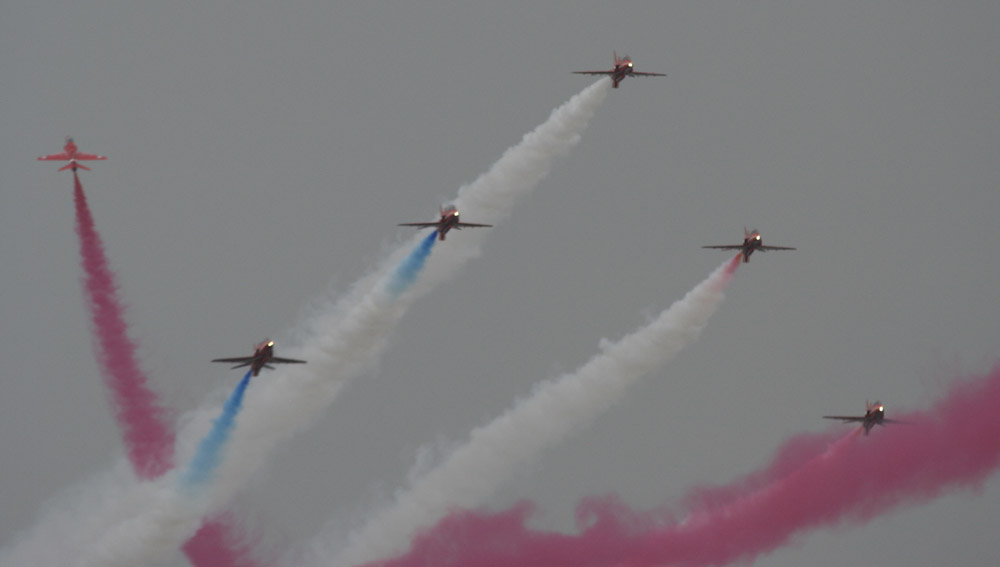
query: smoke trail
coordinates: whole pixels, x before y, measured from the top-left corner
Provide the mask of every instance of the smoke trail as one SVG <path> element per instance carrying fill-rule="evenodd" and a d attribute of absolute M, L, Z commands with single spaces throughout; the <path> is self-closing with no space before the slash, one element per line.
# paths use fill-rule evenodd
<path fill-rule="evenodd" d="M 477 254 L 456 255 L 453 260 L 432 271 L 434 278 L 424 278 L 424 289 L 416 290 L 416 272 L 398 268 L 408 254 L 405 248 L 399 249 L 371 275 L 356 284 L 352 293 L 335 307 L 322 310 L 307 325 L 307 342 L 296 355 L 309 361 L 308 365 L 275 373 L 273 378 L 249 391 L 240 418 L 240 427 L 234 430 L 223 460 L 196 506 L 185 507 L 182 495 L 168 492 L 147 506 L 149 513 L 126 523 L 97 551 L 96 558 L 114 563 L 161 558 L 191 534 L 201 516 L 224 505 L 281 441 L 309 426 L 333 401 L 342 385 L 371 367 L 386 343 L 387 337 L 414 297 L 454 273 L 461 261 Z M 545 123 L 526 136 L 519 145 L 510 149 L 490 171 L 463 191 L 493 205 L 493 223 L 509 212 L 514 198 L 530 191 L 549 170 L 549 162 L 575 145 L 600 102 L 604 99 L 609 81 L 602 79 L 556 110 Z M 178 455 L 196 451 L 191 444 L 208 420 L 208 410 L 202 407 L 192 416 L 188 428 L 179 435 Z M 450 255 L 463 247 L 449 246 Z M 149 527 L 161 526 L 157 533 Z"/>
<path fill-rule="evenodd" d="M 901 416 L 906 425 L 886 427 L 867 437 L 858 436 L 858 429 L 839 439 L 828 434 L 794 440 L 781 450 L 778 457 L 763 472 L 748 476 L 757 480 L 783 472 L 759 488 L 742 492 L 746 478 L 731 486 L 708 491 L 714 496 L 706 501 L 697 494 L 687 500 L 696 503 L 682 522 L 652 521 L 612 501 L 588 501 L 578 508 L 579 523 L 588 525 L 577 536 L 530 530 L 524 525 L 532 508 L 525 503 L 503 513 L 456 512 L 416 539 L 407 556 L 378 563 L 382 567 L 434 565 L 533 566 L 568 564 L 583 566 L 626 565 L 637 567 L 670 564 L 696 566 L 751 562 L 809 530 L 847 522 L 861 524 L 901 506 L 931 500 L 947 490 L 961 487 L 978 488 L 983 480 L 1000 466 L 1000 422 L 994 412 L 1000 401 L 1000 364 L 982 379 L 959 383 L 930 410 Z"/>
<path fill-rule="evenodd" d="M 249 392 L 240 419 L 209 495 L 209 509 L 217 509 L 230 499 L 250 474 L 258 468 L 280 442 L 306 428 L 332 403 L 340 389 L 347 381 L 370 369 L 385 345 L 389 334 L 414 298 L 453 275 L 463 261 L 478 254 L 479 235 L 471 231 L 445 243 L 448 253 L 431 256 L 419 281 L 408 275 L 416 272 L 398 268 L 408 254 L 413 255 L 411 245 L 397 250 L 374 273 L 358 282 L 351 293 L 335 306 L 319 310 L 314 319 L 306 323 L 303 333 L 307 340 L 294 356 L 310 361 L 307 365 L 281 370 Z M 459 199 L 471 199 L 469 209 L 485 221 L 496 223 L 508 215 L 516 198 L 529 193 L 548 172 L 552 158 L 566 153 L 574 146 L 607 92 L 609 81 L 603 78 L 553 111 L 548 120 L 526 136 L 475 182 L 461 190 Z M 179 453 L 192 450 L 191 441 L 209 418 L 203 407 L 192 419 L 190 428 L 180 436 Z M 415 237 L 412 242 L 427 242 L 426 237 Z"/>
<path fill-rule="evenodd" d="M 164 410 L 147 384 L 148 380 L 136 361 L 135 346 L 128 336 L 123 306 L 117 296 L 116 278 L 110 267 L 78 176 L 74 171 L 74 197 L 81 258 L 84 271 L 84 290 L 96 336 L 95 354 L 111 396 L 115 415 L 123 436 L 129 460 L 140 479 L 151 479 L 160 476 L 172 467 L 174 434 L 168 423 Z"/>
<path fill-rule="evenodd" d="M 705 280 L 672 305 L 650 324 L 613 344 L 605 345 L 602 352 L 574 373 L 538 385 L 529 399 L 523 400 L 491 423 L 473 431 L 468 442 L 456 450 L 439 466 L 428 473 L 406 492 L 398 493 L 392 506 L 378 514 L 360 531 L 353 534 L 348 548 L 334 564 L 341 565 L 356 564 L 401 549 L 418 528 L 439 519 L 454 507 L 479 505 L 488 497 L 527 460 L 589 422 L 619 399 L 627 388 L 643 375 L 673 356 L 697 337 L 724 298 L 723 293 L 739 265 L 740 256 L 735 256 L 717 269 Z"/>
<path fill-rule="evenodd" d="M 95 355 L 112 399 L 115 416 L 123 436 L 129 461 L 137 477 L 143 480 L 156 479 L 171 469 L 175 438 L 166 412 L 160 404 L 136 358 L 136 347 L 128 336 L 123 306 L 117 295 L 118 288 L 78 175 L 74 172 L 74 197 L 82 267 L 84 271 L 84 291 L 96 336 Z M 232 524 L 211 520 L 192 540 L 191 545 L 206 557 L 212 556 L 211 566 L 246 564 L 245 554 L 230 548 L 227 539 L 235 539 Z M 195 561 L 195 565 L 209 565 Z"/>
<path fill-rule="evenodd" d="M 235 534 L 232 526 L 238 522 L 227 513 L 205 523 L 199 530 L 182 548 L 184 553 L 195 567 L 257 567 L 260 563 L 251 557 L 253 550 L 251 546 Z"/>
<path fill-rule="evenodd" d="M 681 507 L 688 510 L 702 510 L 724 505 L 753 492 L 757 491 L 797 470 L 810 460 L 824 454 L 836 442 L 844 440 L 840 427 L 823 433 L 808 433 L 792 437 L 779 448 L 768 466 L 722 486 L 697 486 L 692 488 L 682 502 Z M 857 429 L 847 437 L 849 438 L 861 430 Z"/>
<path fill-rule="evenodd" d="M 465 218 L 494 223 L 509 216 L 517 199 L 529 194 L 549 172 L 553 157 L 565 155 L 579 142 L 583 132 L 598 107 L 606 97 L 611 81 L 607 78 L 601 78 L 552 112 L 548 120 L 523 137 L 520 143 L 508 149 L 490 169 L 470 184 L 460 188 L 454 204 Z M 453 277 L 467 260 L 480 256 L 483 241 L 488 237 L 488 231 L 466 231 L 458 238 L 448 241 L 449 253 L 432 258 L 428 276 L 417 284 L 419 293 Z"/>
<path fill-rule="evenodd" d="M 241 407 L 244 396 L 253 371 L 249 369 L 224 404 L 221 413 L 208 433 L 199 444 L 194 456 L 175 481 L 163 483 L 151 501 L 149 510 L 125 521 L 101 541 L 88 562 L 97 565 L 142 565 L 161 562 L 199 529 L 199 521 L 208 510 L 202 493 L 210 483 L 220 462 Z"/>
<path fill-rule="evenodd" d="M 207 436 L 202 441 L 194 457 L 181 477 L 181 484 L 186 488 L 197 488 L 206 483 L 211 477 L 221 459 L 222 452 L 241 406 L 245 391 L 250 381 L 252 370 L 248 370 L 224 405 L 222 413 Z"/>
<path fill-rule="evenodd" d="M 423 268 L 426 261 L 437 239 L 438 231 L 434 230 L 398 265 L 392 274 L 386 286 L 391 295 L 397 296 L 410 288 Z"/>

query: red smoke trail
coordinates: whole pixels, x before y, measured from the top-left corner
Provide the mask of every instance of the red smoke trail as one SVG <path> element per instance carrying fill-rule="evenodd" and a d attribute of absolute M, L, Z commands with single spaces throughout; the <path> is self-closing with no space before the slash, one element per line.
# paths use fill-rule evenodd
<path fill-rule="evenodd" d="M 199 567 L 258 567 L 259 563 L 250 558 L 252 551 L 234 532 L 231 526 L 235 525 L 235 521 L 226 513 L 210 521 L 205 523 L 200 529 L 183 547 L 183 551 L 194 566 Z"/>
<path fill-rule="evenodd" d="M 946 490 L 965 486 L 975 488 L 1000 465 L 1000 371 L 999 364 L 984 378 L 955 385 L 949 394 L 930 410 L 899 416 L 905 423 L 876 429 L 867 438 L 854 430 L 846 435 L 813 435 L 792 439 L 765 469 L 725 487 L 696 491 L 687 500 L 694 505 L 684 521 L 663 521 L 664 513 L 638 514 L 612 499 L 584 501 L 577 509 L 578 522 L 585 526 L 577 536 L 529 530 L 525 525 L 532 507 L 523 503 L 504 513 L 458 511 L 415 540 L 408 555 L 377 564 L 383 566 L 457 565 L 483 567 L 515 566 L 524 567 L 563 565 L 586 566 L 718 565 L 751 561 L 788 543 L 792 537 L 805 531 L 847 522 L 862 523 L 900 506 L 934 499 Z"/>
<path fill-rule="evenodd" d="M 499 485 L 520 469 L 520 465 L 587 424 L 621 398 L 625 391 L 645 374 L 666 362 L 697 337 L 725 298 L 723 294 L 740 263 L 741 255 L 737 254 L 714 271 L 711 275 L 641 328 L 615 342 L 602 345 L 601 352 L 575 371 L 538 384 L 530 397 L 519 401 L 502 415 L 488 424 L 474 430 L 468 442 L 452 451 L 442 463 L 415 481 L 407 490 L 398 492 L 392 505 L 373 516 L 361 530 L 352 532 L 347 550 L 334 560 L 334 564 L 355 564 L 396 553 L 425 526 L 433 525 L 460 505 L 470 506 L 487 500 Z"/>
<path fill-rule="evenodd" d="M 123 307 L 117 296 L 117 284 L 104 252 L 102 241 L 96 230 L 79 178 L 74 171 L 74 193 L 80 249 L 85 276 L 84 288 L 98 342 L 96 356 L 112 398 L 112 403 L 123 437 L 129 460 L 140 479 L 152 479 L 158 477 L 171 468 L 174 443 L 174 434 L 168 423 L 165 412 L 148 386 L 146 377 L 135 359 L 135 346 L 128 336 Z"/>
<path fill-rule="evenodd" d="M 765 468 L 751 473 L 724 486 L 710 486 L 694 487 L 684 499 L 681 507 L 686 510 L 702 510 L 725 505 L 742 496 L 761 489 L 769 484 L 787 476 L 812 459 L 822 454 L 832 444 L 843 437 L 842 431 L 836 429 L 822 433 L 801 434 L 792 438 L 779 447 L 770 464 Z M 848 438 L 862 430 L 858 427 Z"/>
<path fill-rule="evenodd" d="M 128 336 L 123 306 L 117 296 L 117 283 L 104 252 L 103 244 L 97 231 L 79 178 L 74 171 L 74 192 L 81 257 L 85 274 L 84 288 L 98 342 L 96 356 L 111 396 L 116 418 L 123 435 L 129 461 L 138 477 L 144 480 L 155 479 L 171 469 L 175 437 L 164 410 L 159 403 L 135 357 L 135 346 Z M 246 557 L 246 550 L 236 547 L 231 521 L 213 520 L 206 522 L 183 549 L 195 565 L 241 567 L 255 565 Z"/>

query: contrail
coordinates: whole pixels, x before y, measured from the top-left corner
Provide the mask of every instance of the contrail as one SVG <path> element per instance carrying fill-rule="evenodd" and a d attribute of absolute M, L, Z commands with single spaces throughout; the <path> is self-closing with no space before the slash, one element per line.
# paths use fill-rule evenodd
<path fill-rule="evenodd" d="M 206 436 L 200 442 L 194 456 L 186 467 L 176 478 L 168 477 L 171 482 L 166 483 L 155 497 L 151 499 L 153 503 L 148 512 L 140 514 L 124 522 L 99 542 L 96 554 L 88 562 L 93 565 L 120 565 L 124 566 L 154 564 L 163 561 L 199 528 L 199 520 L 207 512 L 202 492 L 210 482 L 221 460 L 242 405 L 243 398 L 253 372 L 249 369 L 224 404 L 221 413 Z"/>
<path fill-rule="evenodd" d="M 491 423 L 473 431 L 468 442 L 451 453 L 442 464 L 421 478 L 408 490 L 397 494 L 394 504 L 379 513 L 359 531 L 352 534 L 347 550 L 335 561 L 334 565 L 351 565 L 375 559 L 402 549 L 418 529 L 438 520 L 454 508 L 480 505 L 528 459 L 587 424 L 621 398 L 627 388 L 642 376 L 672 357 L 696 338 L 724 299 L 723 292 L 731 281 L 739 264 L 740 256 L 735 256 L 646 326 L 615 343 L 603 346 L 603 351 L 575 372 L 537 385 L 530 397 L 521 401 Z"/>
<path fill-rule="evenodd" d="M 137 361 L 135 343 L 129 338 L 124 306 L 118 296 L 118 286 L 78 175 L 74 172 L 74 198 L 82 268 L 84 272 L 83 287 L 95 336 L 95 355 L 109 393 L 117 423 L 122 434 L 127 456 L 135 474 L 141 480 L 155 480 L 172 468 L 175 437 L 167 412 L 159 402 L 156 394 L 148 385 L 149 380 Z M 196 566 L 248 565 L 252 563 L 246 553 L 232 548 L 235 532 L 230 522 L 209 520 L 190 542 L 190 548 L 211 563 L 199 562 L 193 554 L 188 554 Z"/>
<path fill-rule="evenodd" d="M 571 565 L 586 566 L 626 565 L 632 567 L 661 565 L 710 566 L 752 562 L 808 531 L 845 523 L 861 524 L 903 506 L 932 500 L 952 488 L 977 488 L 1000 464 L 1000 421 L 995 417 L 1000 398 L 1000 364 L 982 378 L 958 383 L 929 410 L 900 416 L 906 424 L 891 425 L 864 438 L 857 429 L 846 435 L 821 434 L 797 439 L 785 445 L 766 470 L 748 476 L 731 486 L 696 492 L 688 500 L 691 507 L 683 521 L 662 521 L 663 514 L 639 514 L 612 500 L 589 500 L 579 507 L 577 517 L 585 527 L 577 536 L 532 530 L 525 525 L 532 508 L 526 503 L 501 513 L 463 511 L 454 513 L 415 540 L 408 555 L 376 564 L 380 567 L 474 565 L 478 567 Z"/>
<path fill-rule="evenodd" d="M 79 178 L 74 171 L 74 199 L 76 207 L 76 231 L 79 237 L 81 261 L 84 272 L 84 291 L 96 336 L 95 355 L 104 377 L 129 460 L 140 479 L 152 479 L 160 476 L 172 467 L 174 435 L 165 411 L 148 385 L 148 379 L 136 360 L 134 344 L 128 336 L 123 306 L 118 297 L 116 279 L 107 259 Z"/>

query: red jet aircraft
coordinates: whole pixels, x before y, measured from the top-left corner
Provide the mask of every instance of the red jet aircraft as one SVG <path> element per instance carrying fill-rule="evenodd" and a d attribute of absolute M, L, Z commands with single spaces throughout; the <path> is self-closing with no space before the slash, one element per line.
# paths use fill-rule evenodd
<path fill-rule="evenodd" d="M 36 159 L 46 161 L 53 160 L 64 161 L 68 160 L 70 163 L 61 168 L 57 171 L 62 171 L 70 169 L 75 173 L 78 168 L 90 171 L 90 168 L 78 163 L 78 160 L 105 160 L 109 158 L 94 154 L 88 154 L 77 152 L 78 148 L 71 137 L 67 136 L 63 153 L 50 155 L 41 156 Z"/>
<path fill-rule="evenodd" d="M 868 435 L 870 430 L 876 425 L 884 426 L 885 423 L 902 423 L 902 422 L 886 419 L 884 416 L 884 406 L 878 401 L 872 403 L 866 402 L 866 412 L 864 416 L 822 416 L 826 419 L 838 419 L 845 423 L 854 422 L 861 422 L 864 429 L 864 434 Z"/>
<path fill-rule="evenodd" d="M 460 222 L 458 209 L 453 205 L 448 206 L 440 208 L 440 220 L 435 222 L 401 223 L 397 226 L 434 227 L 438 231 L 439 241 L 444 241 L 446 235 L 449 230 L 470 227 L 491 227 L 494 225 L 485 224 Z"/>
<path fill-rule="evenodd" d="M 760 234 L 757 230 L 749 231 L 745 228 L 745 236 L 743 244 L 704 246 L 702 248 L 729 250 L 741 250 L 743 257 L 743 262 L 748 263 L 750 255 L 756 250 L 763 252 L 770 250 L 794 250 L 797 248 L 778 246 L 766 246 L 762 244 L 762 240 Z"/>
<path fill-rule="evenodd" d="M 627 55 L 620 59 L 617 56 L 616 52 L 613 52 L 614 61 L 614 65 L 613 69 L 605 71 L 575 71 L 574 74 L 602 75 L 606 75 L 610 76 L 613 82 L 613 88 L 618 88 L 619 83 L 627 76 L 667 76 L 662 73 L 655 73 L 634 71 L 632 61 Z"/>
<path fill-rule="evenodd" d="M 296 364 L 303 364 L 307 361 L 275 357 L 273 353 L 274 341 L 266 340 L 254 346 L 255 348 L 253 356 L 243 357 L 214 359 L 212 362 L 232 363 L 238 363 L 231 368 L 238 368 L 247 366 L 251 367 L 252 375 L 257 376 L 262 368 L 274 369 L 269 363 Z"/>

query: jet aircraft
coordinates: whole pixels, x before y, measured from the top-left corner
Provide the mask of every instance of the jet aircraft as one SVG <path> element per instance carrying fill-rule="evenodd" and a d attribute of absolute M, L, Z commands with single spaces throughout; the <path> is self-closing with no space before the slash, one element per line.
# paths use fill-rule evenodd
<path fill-rule="evenodd" d="M 845 423 L 854 422 L 860 422 L 864 430 L 864 434 L 868 435 L 870 430 L 876 425 L 884 426 L 885 423 L 900 423 L 902 422 L 886 419 L 884 416 L 884 405 L 877 401 L 873 403 L 866 402 L 866 412 L 864 416 L 822 416 L 826 419 L 835 419 L 840 420 Z"/>
<path fill-rule="evenodd" d="M 275 357 L 273 353 L 274 341 L 270 340 L 265 340 L 255 346 L 253 355 L 245 357 L 225 358 L 213 359 L 212 362 L 231 363 L 238 363 L 231 368 L 238 368 L 247 366 L 251 367 L 252 375 L 257 376 L 262 368 L 275 369 L 270 363 L 293 364 L 303 364 L 307 361 L 292 359 Z"/>
<path fill-rule="evenodd" d="M 78 152 L 78 149 L 72 137 L 67 136 L 63 153 L 41 156 L 36 159 L 46 161 L 54 160 L 63 161 L 69 160 L 69 164 L 62 167 L 57 171 L 62 171 L 70 169 L 75 173 L 78 168 L 90 171 L 90 168 L 78 163 L 78 160 L 106 160 L 107 157 L 94 154 L 89 154 Z"/>
<path fill-rule="evenodd" d="M 401 223 L 397 226 L 434 227 L 438 231 L 439 241 L 444 241 L 448 231 L 452 229 L 459 229 L 469 227 L 491 227 L 494 225 L 485 224 L 460 222 L 458 209 L 453 205 L 448 206 L 440 208 L 440 220 L 433 222 Z"/>
<path fill-rule="evenodd" d="M 762 240 L 760 234 L 757 230 L 750 231 L 744 228 L 745 234 L 743 244 L 703 246 L 703 248 L 729 250 L 741 250 L 743 257 L 743 262 L 748 264 L 750 255 L 755 251 L 782 250 L 794 250 L 797 248 L 778 246 L 766 246 L 762 244 Z"/>
<path fill-rule="evenodd" d="M 662 73 L 640 72 L 634 70 L 634 66 L 632 60 L 627 56 L 618 59 L 616 52 L 613 52 L 614 62 L 614 66 L 611 70 L 597 71 L 574 71 L 575 74 L 602 75 L 606 75 L 610 76 L 613 82 L 612 88 L 618 88 L 619 83 L 627 76 L 667 76 Z"/>

